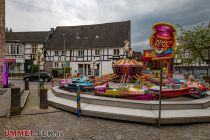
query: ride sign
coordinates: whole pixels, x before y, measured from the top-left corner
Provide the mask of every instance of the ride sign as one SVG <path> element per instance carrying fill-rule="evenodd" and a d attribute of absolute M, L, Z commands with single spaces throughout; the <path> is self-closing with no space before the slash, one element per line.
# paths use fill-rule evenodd
<path fill-rule="evenodd" d="M 154 24 L 153 29 L 154 32 L 152 34 L 150 38 L 150 44 L 153 49 L 152 58 L 153 60 L 160 59 L 169 59 L 174 57 L 175 48 L 176 40 L 175 36 L 176 30 L 174 26 L 168 23 L 156 23 L 158 24 Z"/>

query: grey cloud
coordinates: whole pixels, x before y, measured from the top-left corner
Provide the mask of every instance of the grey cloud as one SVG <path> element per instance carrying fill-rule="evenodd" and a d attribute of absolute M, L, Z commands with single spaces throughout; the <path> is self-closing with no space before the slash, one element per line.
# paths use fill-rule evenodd
<path fill-rule="evenodd" d="M 23 5 L 6 1 L 7 15 L 7 26 L 12 27 L 14 31 L 27 30 L 49 30 L 49 28 L 64 25 L 75 25 L 90 24 L 110 22 L 119 21 L 131 20 L 132 38 L 132 47 L 137 50 L 142 50 L 149 47 L 148 43 L 146 43 L 150 36 L 152 32 L 152 25 L 156 22 L 164 21 L 169 22 L 173 24 L 179 24 L 183 26 L 186 26 L 210 20 L 210 0 L 163 0 L 159 1 L 155 0 L 146 0 L 148 1 L 140 0 L 96 0 L 38 0 L 24 0 L 20 1 L 16 0 L 7 0 L 10 1 L 17 1 L 25 4 Z M 26 5 L 33 5 L 31 7 Z"/>

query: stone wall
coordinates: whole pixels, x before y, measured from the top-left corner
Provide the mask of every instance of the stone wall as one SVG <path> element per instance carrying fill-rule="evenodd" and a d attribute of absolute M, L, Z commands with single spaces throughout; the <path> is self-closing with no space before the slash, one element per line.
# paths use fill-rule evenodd
<path fill-rule="evenodd" d="M 3 55 L 2 54 L 4 46 L 5 36 L 5 0 L 0 0 L 0 57 L 1 55 L 0 60 L 1 60 L 0 63 L 0 69 L 2 66 L 2 57 Z M 1 75 L 1 68 L 0 70 L 0 77 Z"/>

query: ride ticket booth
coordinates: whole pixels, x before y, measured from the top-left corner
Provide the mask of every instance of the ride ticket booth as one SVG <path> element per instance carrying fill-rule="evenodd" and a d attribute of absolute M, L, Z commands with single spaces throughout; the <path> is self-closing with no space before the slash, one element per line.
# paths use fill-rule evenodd
<path fill-rule="evenodd" d="M 143 61 L 143 72 L 148 73 L 150 73 L 156 75 L 156 77 L 159 77 L 160 73 L 160 68 L 161 64 L 160 64 L 162 60 L 163 66 L 163 77 L 172 76 L 173 72 L 173 58 L 169 59 L 158 60 L 160 59 L 154 60 L 152 58 L 152 54 L 153 50 L 144 50 L 144 53 L 142 58 L 141 59 L 142 63 Z"/>

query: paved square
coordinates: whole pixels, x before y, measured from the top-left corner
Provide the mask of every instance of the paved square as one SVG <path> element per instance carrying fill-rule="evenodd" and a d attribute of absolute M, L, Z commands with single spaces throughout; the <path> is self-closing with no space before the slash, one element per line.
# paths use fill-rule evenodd
<path fill-rule="evenodd" d="M 31 93 L 24 109 L 22 115 L 10 117 L 0 117 L 0 139 L 8 139 L 3 136 L 3 130 L 20 130 L 24 129 L 37 130 L 49 130 L 60 131 L 64 132 L 64 137 L 57 137 L 54 139 L 78 140 L 76 139 L 83 140 L 138 140 L 142 139 L 146 140 L 149 139 L 156 140 L 160 139 L 167 140 L 184 140 L 188 139 L 193 140 L 206 140 L 210 139 L 210 132 L 209 134 L 210 127 L 210 123 L 192 124 L 181 125 L 173 126 L 163 126 L 159 128 L 157 126 L 127 122 L 118 121 L 112 120 L 107 120 L 98 118 L 94 118 L 81 116 L 79 119 L 76 115 L 51 107 L 47 110 L 39 109 L 39 98 L 37 88 L 38 87 L 36 82 L 30 82 L 30 89 Z M 49 139 L 51 138 L 33 136 L 35 137 L 17 137 L 16 140 L 33 139 Z M 17 86 L 24 87 L 24 82 L 21 80 L 14 80 L 13 83 Z M 46 86 L 50 88 L 50 83 L 47 83 Z"/>

